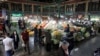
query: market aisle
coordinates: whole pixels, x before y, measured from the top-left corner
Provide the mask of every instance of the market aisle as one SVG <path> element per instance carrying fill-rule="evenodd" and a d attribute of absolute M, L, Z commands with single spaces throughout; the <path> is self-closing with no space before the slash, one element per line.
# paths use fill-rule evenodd
<path fill-rule="evenodd" d="M 78 48 L 78 50 L 74 49 L 72 53 L 72 56 L 92 56 L 93 55 L 93 51 L 95 51 L 97 47 L 97 48 L 100 47 L 100 44 L 99 43 L 100 43 L 100 37 L 98 36 L 91 39 L 83 43 L 81 45 L 79 45 L 79 47 L 77 47 Z M 31 48 L 31 49 L 35 49 L 32 53 L 31 55 L 28 55 L 28 56 L 40 56 L 41 55 L 41 56 L 56 56 L 57 53 L 53 53 L 53 51 L 50 52 L 50 53 L 48 54 L 48 52 L 45 51 L 45 49 L 42 47 L 41 49 L 39 47 L 36 52 L 36 47 L 35 48 Z M 22 55 L 20 55 L 21 53 L 19 53 L 20 56 L 22 56 Z M 31 41 L 31 44 L 33 41 Z M 32 45 L 31 46 L 32 47 Z M 24 54 L 23 54 L 24 55 Z"/>
<path fill-rule="evenodd" d="M 93 51 L 94 51 L 98 48 L 100 48 L 100 36 L 96 36 L 98 37 L 95 37 L 91 39 L 88 41 L 87 41 L 79 46 L 79 47 L 73 50 L 72 55 L 73 56 L 93 56 Z"/>
<path fill-rule="evenodd" d="M 98 36 L 96 37 L 95 37 L 83 43 L 77 47 L 78 49 L 79 50 L 74 49 L 72 53 L 72 56 L 92 56 L 93 55 L 93 51 L 95 51 L 97 47 L 98 49 L 100 46 L 100 37 Z M 33 41 L 34 43 L 33 38 L 32 36 L 30 39 L 30 46 L 31 50 L 30 48 L 32 54 L 30 55 L 25 54 L 23 51 L 24 50 L 19 50 L 14 56 L 41 56 L 39 55 L 44 56 L 56 56 L 57 53 L 55 53 L 52 51 L 48 54 L 49 53 L 45 51 L 44 47 L 40 48 L 38 48 L 34 47 L 34 45 Z M 4 56 L 3 46 L 0 45 L 0 56 Z M 18 55 L 16 55 L 16 54 L 17 54 Z"/>

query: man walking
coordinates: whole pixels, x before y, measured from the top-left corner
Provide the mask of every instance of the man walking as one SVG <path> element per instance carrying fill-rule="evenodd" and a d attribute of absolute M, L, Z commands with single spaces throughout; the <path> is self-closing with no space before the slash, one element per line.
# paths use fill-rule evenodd
<path fill-rule="evenodd" d="M 25 45 L 24 49 L 26 50 L 24 51 L 28 51 L 28 54 L 30 54 L 30 50 L 29 43 L 29 34 L 25 28 L 24 30 L 21 34 L 21 36 L 22 40 Z"/>
<path fill-rule="evenodd" d="M 12 39 L 7 35 L 9 34 L 5 34 L 5 39 L 3 39 L 3 44 L 5 48 L 6 56 L 12 56 L 13 55 L 14 47 L 13 43 L 13 39 Z"/>

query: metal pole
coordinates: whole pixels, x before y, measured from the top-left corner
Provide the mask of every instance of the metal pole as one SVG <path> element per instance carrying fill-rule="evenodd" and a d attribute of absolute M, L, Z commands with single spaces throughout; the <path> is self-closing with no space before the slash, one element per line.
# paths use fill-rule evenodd
<path fill-rule="evenodd" d="M 60 5 L 58 5 L 58 18 L 60 18 Z"/>
<path fill-rule="evenodd" d="M 43 13 L 43 7 L 42 4 L 40 9 L 41 11 L 41 17 Z"/>
<path fill-rule="evenodd" d="M 58 3 L 58 18 L 60 18 L 61 8 L 61 0 L 59 0 Z"/>
<path fill-rule="evenodd" d="M 89 2 L 87 0 L 86 4 L 85 15 L 86 16 L 88 16 L 89 18 L 88 13 L 88 8 Z M 90 20 L 90 19 L 91 18 L 87 19 Z"/>
<path fill-rule="evenodd" d="M 12 11 L 11 7 L 11 3 L 8 3 L 9 12 L 8 13 L 8 17 L 9 23 L 11 20 L 11 9 Z"/>
<path fill-rule="evenodd" d="M 73 7 L 73 16 L 75 14 L 76 4 L 74 2 Z"/>
<path fill-rule="evenodd" d="M 66 17 L 66 4 L 65 6 L 65 19 Z"/>
<path fill-rule="evenodd" d="M 22 11 L 24 14 L 24 3 L 22 3 Z"/>
<path fill-rule="evenodd" d="M 32 15 L 34 12 L 34 5 L 32 3 Z"/>
<path fill-rule="evenodd" d="M 50 5 L 49 7 L 49 17 L 50 15 Z"/>

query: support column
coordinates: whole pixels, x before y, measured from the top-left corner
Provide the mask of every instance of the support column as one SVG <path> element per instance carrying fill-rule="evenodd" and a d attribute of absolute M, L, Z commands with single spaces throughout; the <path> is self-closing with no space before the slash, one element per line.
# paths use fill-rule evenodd
<path fill-rule="evenodd" d="M 66 14 L 66 4 L 65 6 L 65 16 Z"/>
<path fill-rule="evenodd" d="M 41 12 L 41 16 L 42 16 L 43 10 L 43 6 L 41 4 L 41 10 L 40 8 Z"/>
<path fill-rule="evenodd" d="M 88 11 L 88 6 L 89 4 L 87 0 L 86 4 L 85 15 L 87 15 Z"/>
<path fill-rule="evenodd" d="M 54 9 L 54 13 L 57 13 L 57 10 L 56 12 L 57 7 L 55 5 Z"/>
<path fill-rule="evenodd" d="M 51 15 L 50 9 L 50 5 L 49 7 L 49 12 L 48 10 L 49 14 L 48 12 L 49 16 Z"/>
<path fill-rule="evenodd" d="M 86 4 L 85 15 L 87 18 L 88 16 L 88 8 L 89 2 L 87 0 Z M 90 21 L 90 18 L 89 19 Z"/>
<path fill-rule="evenodd" d="M 58 11 L 58 17 L 60 20 L 61 10 L 61 5 L 59 3 L 57 7 Z"/>
<path fill-rule="evenodd" d="M 24 14 L 24 3 L 22 3 L 22 11 Z"/>
<path fill-rule="evenodd" d="M 34 5 L 32 3 L 32 13 L 34 13 Z"/>
<path fill-rule="evenodd" d="M 11 3 L 8 3 L 9 10 L 11 13 Z"/>
<path fill-rule="evenodd" d="M 12 11 L 11 7 L 11 3 L 8 3 L 8 9 L 9 7 L 8 14 L 8 19 L 10 23 L 11 17 L 11 9 Z"/>
<path fill-rule="evenodd" d="M 76 4 L 74 4 L 73 7 L 73 15 L 74 15 L 76 11 L 75 12 L 76 8 Z"/>

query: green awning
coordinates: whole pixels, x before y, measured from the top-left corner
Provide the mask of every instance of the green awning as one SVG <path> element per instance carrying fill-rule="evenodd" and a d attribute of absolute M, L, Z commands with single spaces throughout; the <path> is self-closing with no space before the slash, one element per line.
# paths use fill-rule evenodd
<path fill-rule="evenodd" d="M 23 15 L 23 13 L 18 11 L 13 11 L 11 14 L 12 17 L 22 17 Z"/>

